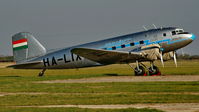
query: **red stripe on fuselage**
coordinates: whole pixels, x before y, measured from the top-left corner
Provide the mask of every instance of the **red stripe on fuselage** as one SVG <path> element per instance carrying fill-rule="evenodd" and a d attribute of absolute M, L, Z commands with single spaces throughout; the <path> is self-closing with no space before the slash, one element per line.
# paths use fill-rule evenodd
<path fill-rule="evenodd" d="M 22 39 L 20 40 L 14 41 L 12 42 L 13 46 L 15 44 L 26 42 L 27 42 L 27 39 Z"/>

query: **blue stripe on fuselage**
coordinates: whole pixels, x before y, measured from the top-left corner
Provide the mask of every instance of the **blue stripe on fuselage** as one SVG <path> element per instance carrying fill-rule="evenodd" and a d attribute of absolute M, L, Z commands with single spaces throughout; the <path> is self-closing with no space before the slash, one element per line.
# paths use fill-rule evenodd
<path fill-rule="evenodd" d="M 173 44 L 181 41 L 188 40 L 186 39 L 181 39 L 172 41 L 172 39 L 163 39 L 165 40 L 160 40 L 152 42 L 149 41 L 151 40 L 144 40 L 144 44 L 147 45 L 155 44 L 166 43 L 167 41 L 167 44 Z M 125 46 L 125 48 L 132 47 L 130 43 L 128 44 L 124 44 Z M 141 45 L 140 42 L 134 42 L 134 46 Z M 114 46 L 112 46 L 109 47 L 105 49 L 109 50 L 113 50 L 112 47 Z M 117 49 L 121 49 L 122 48 L 121 45 L 119 46 L 115 46 Z"/>

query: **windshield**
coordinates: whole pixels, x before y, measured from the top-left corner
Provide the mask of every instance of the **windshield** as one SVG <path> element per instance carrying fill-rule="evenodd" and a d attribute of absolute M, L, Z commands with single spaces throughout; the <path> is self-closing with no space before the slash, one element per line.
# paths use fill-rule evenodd
<path fill-rule="evenodd" d="M 172 31 L 172 35 L 184 34 L 188 34 L 190 33 L 186 32 L 182 29 L 177 29 L 174 31 Z"/>

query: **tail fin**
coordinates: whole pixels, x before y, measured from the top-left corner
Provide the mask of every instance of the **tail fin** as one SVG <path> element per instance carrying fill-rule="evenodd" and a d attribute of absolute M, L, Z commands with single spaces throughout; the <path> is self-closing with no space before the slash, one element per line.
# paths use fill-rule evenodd
<path fill-rule="evenodd" d="M 30 59 L 32 58 L 46 54 L 46 50 L 40 43 L 40 42 L 35 39 L 32 34 L 31 34 L 27 32 L 23 32 L 16 34 L 13 36 L 12 37 L 13 53 L 14 57 L 14 61 L 17 63 L 21 63 L 25 62 Z"/>

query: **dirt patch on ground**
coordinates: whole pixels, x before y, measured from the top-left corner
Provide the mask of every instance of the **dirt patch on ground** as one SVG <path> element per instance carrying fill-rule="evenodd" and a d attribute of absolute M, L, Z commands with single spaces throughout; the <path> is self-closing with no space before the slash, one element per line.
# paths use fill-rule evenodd
<path fill-rule="evenodd" d="M 124 105 L 52 105 L 36 106 L 13 106 L 16 107 L 24 107 L 41 108 L 68 108 L 72 107 L 85 108 L 89 108 L 96 109 L 100 108 L 105 109 L 116 109 L 133 108 L 149 108 L 162 110 L 168 112 L 198 112 L 199 110 L 199 103 L 172 103 L 168 104 L 140 104 Z"/>
<path fill-rule="evenodd" d="M 178 76 L 148 76 L 144 77 L 128 76 L 118 76 L 104 77 L 92 78 L 76 79 L 60 80 L 44 81 L 40 81 L 34 83 L 93 83 L 110 82 L 151 82 L 168 81 L 199 81 L 199 75 L 178 75 L 180 76 L 176 75 Z"/>
<path fill-rule="evenodd" d="M 182 95 L 182 94 L 185 95 L 199 95 L 199 92 L 113 92 L 97 93 L 91 93 L 93 92 L 87 93 L 55 93 L 39 92 L 21 92 L 13 93 L 1 92 L 0 95 L 0 97 L 15 95 L 49 95 L 47 94 L 54 95 L 71 95 L 71 94 L 75 95 L 73 94 L 77 95 L 88 94 L 92 94 L 92 95 L 94 94 L 99 95 L 97 94 L 102 94 L 106 95 L 113 94 L 111 95 L 115 94 L 113 95 L 126 94 L 133 94 L 148 95 L 152 95 L 157 94 L 168 95 L 166 94 L 173 95 L 179 95 L 177 94 Z"/>

